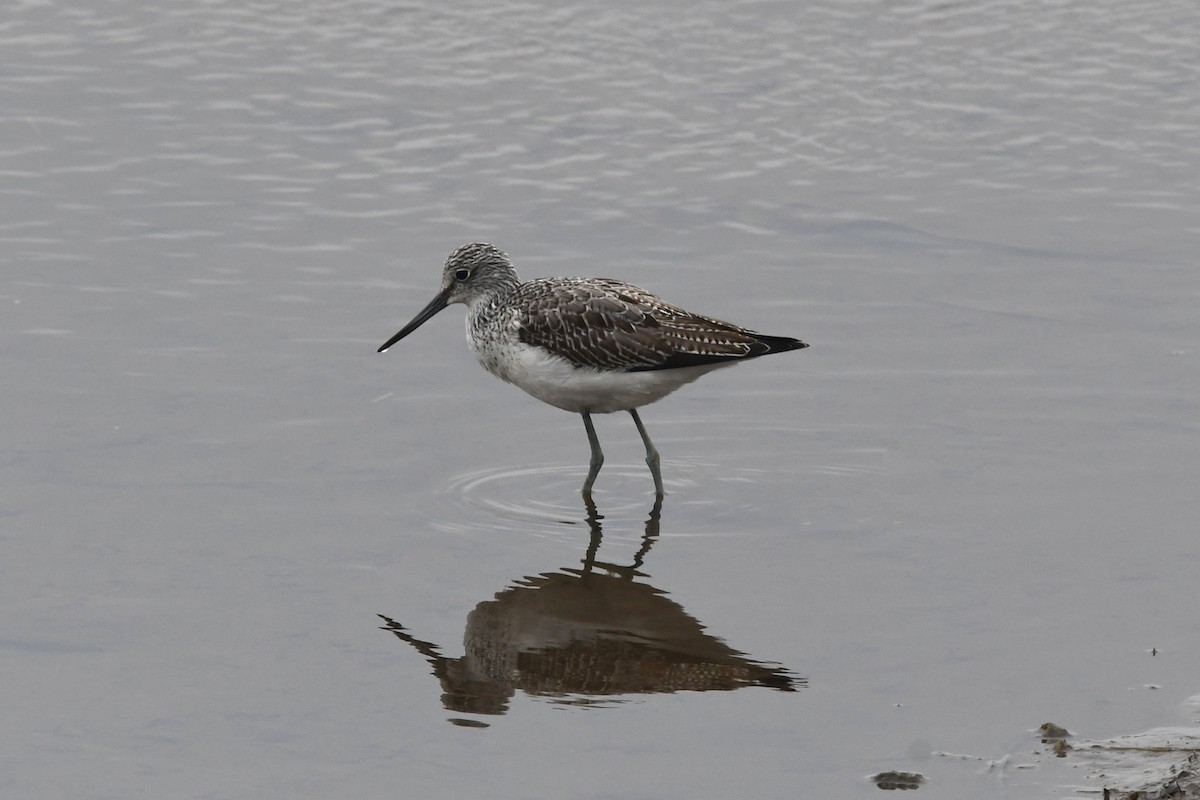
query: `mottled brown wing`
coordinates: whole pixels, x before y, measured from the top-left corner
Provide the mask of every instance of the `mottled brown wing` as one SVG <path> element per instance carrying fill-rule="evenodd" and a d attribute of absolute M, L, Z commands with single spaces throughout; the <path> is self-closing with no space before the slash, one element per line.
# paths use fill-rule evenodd
<path fill-rule="evenodd" d="M 554 279 L 528 282 L 520 287 L 519 337 L 523 343 L 538 346 L 563 357 L 578 366 L 607 370 L 641 371 L 713 364 L 803 347 L 804 343 L 783 337 L 767 337 L 719 320 L 698 316 L 670 304 L 637 287 L 610 279 Z"/>

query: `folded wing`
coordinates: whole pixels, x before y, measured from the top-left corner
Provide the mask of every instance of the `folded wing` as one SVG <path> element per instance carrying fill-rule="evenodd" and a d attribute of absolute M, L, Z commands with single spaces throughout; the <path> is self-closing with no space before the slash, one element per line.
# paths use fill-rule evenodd
<path fill-rule="evenodd" d="M 792 338 L 768 336 L 716 319 L 696 315 L 665 302 L 645 290 L 611 279 L 575 279 L 565 293 L 561 278 L 551 286 L 535 280 L 521 285 L 522 301 L 515 306 L 522 309 L 516 320 L 520 341 L 549 350 L 578 366 L 606 370 L 642 371 L 718 364 L 806 347 L 805 343 Z"/>

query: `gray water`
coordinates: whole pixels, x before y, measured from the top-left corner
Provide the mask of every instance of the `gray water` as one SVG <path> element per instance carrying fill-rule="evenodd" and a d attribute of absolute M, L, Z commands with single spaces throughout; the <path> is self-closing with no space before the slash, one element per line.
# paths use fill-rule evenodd
<path fill-rule="evenodd" d="M 1199 691 L 1200 345 L 1200 60 L 1194 2 L 632 3 L 195 2 L 30 2 L 11 5 L 0 21 L 0 407 L 6 419 L 0 465 L 0 663 L 4 687 L 0 787 L 6 797 L 846 798 L 879 796 L 869 776 L 892 769 L 925 775 L 918 797 L 1061 797 L 1102 783 L 1071 759 L 1047 758 L 1035 730 L 1049 720 L 1091 739 L 1198 721 L 1182 704 Z M 383 356 L 374 350 L 434 295 L 445 255 L 473 239 L 505 248 L 522 274 L 621 277 L 692 309 L 813 345 L 709 376 L 642 412 L 662 456 L 668 496 L 656 511 L 638 437 L 626 414 L 597 420 L 607 457 L 590 514 L 579 495 L 588 449 L 579 418 L 542 405 L 480 371 L 464 345 L 460 307 L 448 310 Z"/>

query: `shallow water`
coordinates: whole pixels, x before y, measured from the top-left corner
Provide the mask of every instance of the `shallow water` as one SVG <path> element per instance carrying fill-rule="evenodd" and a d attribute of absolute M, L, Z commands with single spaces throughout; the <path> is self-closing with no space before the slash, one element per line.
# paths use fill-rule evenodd
<path fill-rule="evenodd" d="M 1 401 L 8 419 L 0 468 L 0 662 L 7 689 L 1 785 L 9 796 L 584 797 L 875 796 L 869 776 L 889 770 L 923 773 L 922 797 L 1060 797 L 1087 783 L 1070 759 L 1039 759 L 1038 725 L 1049 720 L 1094 740 L 1195 721 L 1179 705 L 1197 692 L 1198 437 L 1200 73 L 1193 3 L 816 4 L 758 3 L 572 5 L 213 2 L 148 9 L 129 3 L 20 3 L 0 25 Z M 596 420 L 607 457 L 590 511 L 579 496 L 588 450 L 580 419 L 541 405 L 480 371 L 464 346 L 457 307 L 381 356 L 376 348 L 435 293 L 441 262 L 456 245 L 480 238 L 506 249 L 523 275 L 582 274 L 624 278 L 694 310 L 812 343 L 812 348 L 715 373 L 642 412 L 662 456 L 667 495 L 657 513 L 636 430 L 625 414 Z M 473 698 L 503 696 L 503 707 L 446 701 L 445 675 L 466 673 Z"/>

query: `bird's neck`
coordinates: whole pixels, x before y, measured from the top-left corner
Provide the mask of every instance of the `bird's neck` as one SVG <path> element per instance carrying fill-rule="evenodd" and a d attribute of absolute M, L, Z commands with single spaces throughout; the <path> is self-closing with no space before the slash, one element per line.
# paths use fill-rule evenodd
<path fill-rule="evenodd" d="M 473 297 L 468 303 L 468 324 L 473 327 L 485 326 L 496 317 L 499 312 L 505 305 L 511 294 L 516 290 L 519 285 L 514 276 L 513 282 L 498 283 Z"/>

